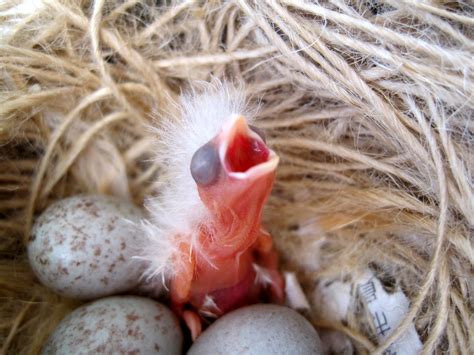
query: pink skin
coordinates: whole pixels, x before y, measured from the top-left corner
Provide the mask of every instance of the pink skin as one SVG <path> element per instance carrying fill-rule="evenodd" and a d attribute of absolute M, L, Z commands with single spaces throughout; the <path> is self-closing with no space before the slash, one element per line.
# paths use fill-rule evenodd
<path fill-rule="evenodd" d="M 178 246 L 182 253 L 180 259 L 175 261 L 181 272 L 172 279 L 170 293 L 173 307 L 177 313 L 181 315 L 191 331 L 193 340 L 202 332 L 201 316 L 217 317 L 229 311 L 245 305 L 256 303 L 265 295 L 275 302 L 283 302 L 283 280 L 277 270 L 278 262 L 277 255 L 273 249 L 271 236 L 261 226 L 261 215 L 263 206 L 272 189 L 278 158 L 255 132 L 250 129 L 242 117 L 235 117 L 210 143 L 217 149 L 221 166 L 218 177 L 210 185 L 198 187 L 200 197 L 212 216 L 211 223 L 202 224 L 198 241 L 200 247 L 194 249 L 206 251 L 206 258 L 193 251 L 188 243 L 182 241 Z M 266 282 L 259 281 L 256 269 L 265 272 Z"/>

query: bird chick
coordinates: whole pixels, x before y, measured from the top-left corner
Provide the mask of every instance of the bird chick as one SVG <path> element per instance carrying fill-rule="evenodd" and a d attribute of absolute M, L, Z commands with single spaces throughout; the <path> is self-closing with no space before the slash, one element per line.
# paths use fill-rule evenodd
<path fill-rule="evenodd" d="M 161 186 L 161 195 L 148 201 L 147 206 L 151 219 L 142 226 L 148 237 L 148 243 L 143 247 L 140 257 L 148 262 L 147 276 L 152 277 L 163 273 L 169 282 L 172 307 L 184 320 L 194 340 L 201 332 L 203 319 L 216 318 L 227 312 L 242 306 L 259 302 L 264 299 L 281 303 L 283 299 L 283 280 L 278 271 L 278 258 L 273 248 L 271 236 L 261 225 L 262 208 L 271 191 L 279 158 L 266 144 L 264 134 L 248 122 L 249 113 L 245 109 L 243 94 L 227 85 L 213 83 L 200 95 L 185 95 L 181 102 L 180 115 L 157 129 L 160 139 L 158 158 L 167 171 Z"/>

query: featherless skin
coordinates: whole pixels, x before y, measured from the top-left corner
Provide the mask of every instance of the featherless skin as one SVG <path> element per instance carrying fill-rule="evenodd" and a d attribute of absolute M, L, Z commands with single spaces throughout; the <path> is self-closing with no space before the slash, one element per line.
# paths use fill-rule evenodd
<path fill-rule="evenodd" d="M 161 195 L 148 201 L 147 206 L 151 219 L 142 225 L 148 240 L 139 257 L 148 262 L 147 277 L 164 275 L 169 281 L 172 306 L 189 327 L 194 340 L 200 333 L 202 320 L 217 317 L 235 308 L 265 300 L 283 302 L 283 281 L 278 271 L 277 255 L 273 249 L 271 236 L 261 226 L 262 209 L 271 191 L 279 158 L 266 144 L 263 134 L 248 122 L 249 113 L 245 111 L 243 95 L 231 87 L 219 83 L 209 84 L 203 94 L 184 96 L 181 103 L 180 116 L 157 129 L 160 136 L 158 159 L 162 159 L 168 169 L 164 178 Z"/>

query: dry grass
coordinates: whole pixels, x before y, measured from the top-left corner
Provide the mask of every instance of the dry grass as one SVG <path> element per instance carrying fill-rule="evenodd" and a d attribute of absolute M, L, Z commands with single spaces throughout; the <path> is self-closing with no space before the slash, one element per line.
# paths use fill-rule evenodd
<path fill-rule="evenodd" d="M 370 266 L 395 279 L 413 303 L 403 325 L 382 344 L 373 344 L 358 323 L 332 324 L 314 315 L 314 322 L 346 332 L 361 352 L 371 350 L 380 353 L 414 320 L 426 352 L 473 353 L 473 276 L 474 250 L 472 240 L 474 222 L 473 169 L 473 145 L 474 7 L 467 1 L 362 0 L 305 2 L 296 0 L 268 1 L 163 1 L 139 0 L 118 1 L 44 0 L 6 0 L 0 6 L 0 152 L 0 342 L 5 353 L 36 353 L 55 323 L 75 305 L 52 294 L 35 281 L 25 259 L 23 242 L 35 215 L 56 199 L 82 192 L 96 192 L 130 197 L 138 204 L 155 192 L 161 167 L 151 163 L 153 138 L 144 127 L 154 119 L 165 120 L 172 101 L 195 80 L 210 80 L 212 76 L 244 82 L 251 102 L 260 103 L 257 124 L 266 130 L 269 143 L 283 158 L 265 219 L 282 251 L 287 267 L 297 269 L 301 278 L 341 277 Z M 29 11 L 22 10 L 21 3 L 30 3 Z"/>

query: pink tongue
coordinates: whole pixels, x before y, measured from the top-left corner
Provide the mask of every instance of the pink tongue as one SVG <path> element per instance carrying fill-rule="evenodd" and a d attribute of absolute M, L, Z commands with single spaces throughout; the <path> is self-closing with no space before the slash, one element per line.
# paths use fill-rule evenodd
<path fill-rule="evenodd" d="M 226 161 L 226 168 L 231 172 L 244 172 L 255 166 L 268 160 L 269 154 L 269 150 L 264 143 L 249 136 L 244 134 L 237 134 L 229 145 L 226 154 L 225 163 Z"/>

